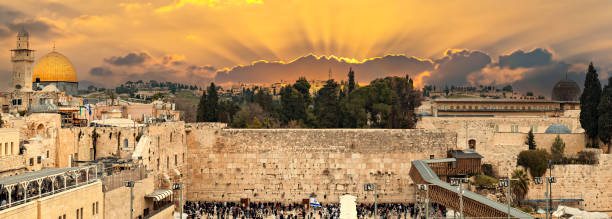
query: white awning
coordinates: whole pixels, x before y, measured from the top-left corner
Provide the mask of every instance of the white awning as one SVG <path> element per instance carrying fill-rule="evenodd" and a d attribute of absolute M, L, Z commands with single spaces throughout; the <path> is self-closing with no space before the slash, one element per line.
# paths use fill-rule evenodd
<path fill-rule="evenodd" d="M 154 192 L 150 194 L 145 195 L 146 198 L 150 198 L 154 200 L 155 201 L 159 201 L 169 196 L 173 193 L 172 190 L 154 190 Z"/>

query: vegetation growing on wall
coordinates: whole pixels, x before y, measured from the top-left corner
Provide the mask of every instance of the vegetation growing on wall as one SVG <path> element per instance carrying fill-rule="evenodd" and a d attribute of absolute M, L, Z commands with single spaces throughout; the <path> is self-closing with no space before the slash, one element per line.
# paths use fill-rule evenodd
<path fill-rule="evenodd" d="M 522 166 L 528 170 L 532 177 L 541 177 L 546 171 L 547 163 L 550 158 L 550 154 L 546 150 L 541 149 L 537 150 L 528 150 L 520 152 L 518 156 L 517 164 Z"/>

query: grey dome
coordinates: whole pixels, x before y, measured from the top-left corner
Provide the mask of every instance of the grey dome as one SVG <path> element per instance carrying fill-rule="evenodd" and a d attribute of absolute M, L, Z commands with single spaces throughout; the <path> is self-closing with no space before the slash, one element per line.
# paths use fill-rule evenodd
<path fill-rule="evenodd" d="M 567 134 L 571 133 L 571 130 L 566 126 L 562 124 L 553 124 L 546 129 L 545 133 L 552 134 Z"/>
<path fill-rule="evenodd" d="M 555 84 L 552 91 L 552 97 L 551 99 L 555 101 L 579 101 L 579 100 L 581 93 L 581 89 L 580 87 L 575 81 L 566 79 L 562 80 Z"/>

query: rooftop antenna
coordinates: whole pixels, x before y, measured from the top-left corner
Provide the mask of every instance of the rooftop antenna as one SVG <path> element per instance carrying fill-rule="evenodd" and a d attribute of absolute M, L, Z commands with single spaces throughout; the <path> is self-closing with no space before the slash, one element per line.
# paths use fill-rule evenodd
<path fill-rule="evenodd" d="M 328 74 L 328 80 L 331 80 L 332 78 L 332 71 L 330 66 Z"/>

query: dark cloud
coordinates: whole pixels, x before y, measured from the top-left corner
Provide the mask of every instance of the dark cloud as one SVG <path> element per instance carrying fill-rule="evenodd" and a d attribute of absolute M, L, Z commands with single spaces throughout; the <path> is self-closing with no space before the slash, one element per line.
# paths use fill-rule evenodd
<path fill-rule="evenodd" d="M 552 59 L 552 53 L 545 49 L 538 48 L 526 53 L 524 51 L 520 50 L 514 52 L 509 55 L 503 55 L 499 57 L 499 66 L 503 68 L 507 67 L 508 68 L 513 69 L 521 67 L 526 68 L 541 66 L 547 65 L 551 63 Z"/>
<path fill-rule="evenodd" d="M 32 35 L 34 35 L 39 38 L 48 38 L 60 35 L 55 26 L 51 24 L 41 20 L 37 20 L 28 16 L 22 12 L 13 9 L 2 5 L 0 5 L 0 38 L 15 37 L 17 34 L 17 32 L 24 28 Z"/>
<path fill-rule="evenodd" d="M 125 56 L 121 57 L 122 56 L 115 56 L 108 58 L 104 59 L 105 62 L 112 65 L 119 66 L 129 66 L 140 65 L 151 57 L 148 54 L 144 53 L 130 53 Z"/>
<path fill-rule="evenodd" d="M 89 74 L 90 74 L 94 76 L 109 76 L 113 75 L 113 73 L 109 68 L 105 67 L 95 67 L 91 69 L 90 68 Z"/>
<path fill-rule="evenodd" d="M 356 62 L 334 57 L 307 55 L 290 62 L 256 62 L 246 66 L 238 66 L 228 70 L 219 71 L 214 80 L 219 83 L 234 82 L 259 83 L 268 83 L 277 82 L 280 80 L 293 80 L 297 79 L 301 76 L 305 76 L 309 79 L 326 80 L 331 69 L 332 73 L 332 77 L 338 80 L 345 80 L 350 67 L 355 71 L 355 77 L 359 82 L 366 83 L 374 79 L 390 75 L 415 75 L 433 69 L 433 62 L 429 60 L 423 60 L 412 57 L 407 57 L 403 55 L 390 55 L 382 57 L 369 59 L 362 62 Z"/>
<path fill-rule="evenodd" d="M 491 59 L 489 55 L 479 51 L 461 50 L 447 50 L 441 59 L 435 60 L 436 68 L 425 80 L 430 83 L 437 84 L 447 84 L 464 85 L 468 83 L 467 78 L 468 75 L 473 72 L 479 71 L 491 63 Z"/>
<path fill-rule="evenodd" d="M 549 97 L 552 91 L 553 86 L 559 81 L 566 78 L 573 80 L 578 83 L 579 86 L 583 87 L 585 76 L 585 72 L 574 72 L 569 70 L 572 65 L 563 62 L 555 62 L 548 65 L 530 69 L 522 74 L 523 78 L 512 83 L 513 87 L 518 88 L 522 93 L 530 91 Z"/>

